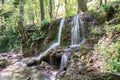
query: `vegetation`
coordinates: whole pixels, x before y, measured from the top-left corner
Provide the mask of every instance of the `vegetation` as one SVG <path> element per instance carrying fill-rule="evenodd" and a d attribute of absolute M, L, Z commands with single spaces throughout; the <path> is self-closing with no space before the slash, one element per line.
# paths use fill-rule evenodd
<path fill-rule="evenodd" d="M 98 55 L 94 57 L 96 57 L 98 61 L 99 61 L 103 64 L 100 67 L 100 72 L 120 73 L 120 21 L 120 0 L 1 0 L 0 3 L 0 59 L 0 69 L 6 66 L 7 61 L 1 58 L 2 53 L 12 51 L 10 52 L 22 53 L 23 57 L 27 57 L 36 56 L 40 54 L 42 52 L 58 39 L 56 39 L 57 36 L 61 18 L 65 18 L 65 21 L 63 29 L 61 36 L 61 40 L 60 45 L 61 49 L 65 49 L 63 48 L 68 47 L 71 45 L 71 26 L 71 22 L 73 18 L 76 14 L 82 14 L 84 13 L 89 14 L 93 17 L 91 18 L 86 15 L 85 18 L 87 19 L 83 20 L 83 23 L 86 24 L 84 21 L 90 22 L 90 19 L 94 19 L 94 23 L 91 23 L 92 27 L 89 27 L 90 25 L 85 26 L 85 37 L 87 40 L 86 44 L 82 44 L 79 48 L 80 49 L 74 48 L 79 51 L 78 52 L 73 50 L 74 51 L 71 50 L 72 55 L 71 58 L 73 61 L 73 66 L 72 68 L 76 70 L 77 71 L 79 71 L 77 67 L 79 66 L 77 63 L 80 59 L 82 63 L 83 61 L 82 67 L 84 64 L 87 68 L 91 63 L 91 57 L 93 57 L 93 55 Z M 59 59 L 60 59 L 61 54 L 57 55 L 55 54 L 60 53 L 59 47 L 56 51 L 57 52 L 51 51 L 53 57 L 53 54 L 57 63 L 54 64 L 58 64 L 60 63 Z M 47 61 L 40 61 L 43 63 L 39 64 L 39 67 L 43 67 L 45 68 L 48 63 L 52 63 L 56 62 L 53 59 L 52 61 L 54 62 L 48 61 L 50 59 L 44 59 Z M 70 79 L 69 77 L 74 77 L 74 74 L 72 76 L 68 75 L 66 70 L 65 76 L 60 80 L 65 80 L 69 79 L 71 80 L 74 78 Z M 74 70 L 73 71 L 75 75 L 75 77 L 81 75 L 82 75 L 82 69 L 81 72 L 75 73 Z M 71 70 L 69 68 L 72 66 L 68 66 L 68 68 L 68 72 L 71 71 L 72 75 L 72 70 Z M 90 70 L 85 69 L 86 73 Z M 39 62 L 36 63 L 35 59 L 34 63 L 38 64 Z M 106 80 L 110 80 L 107 78 L 103 79 Z M 5 56 L 3 55 L 6 59 L 6 54 Z M 49 58 L 49 55 L 46 57 Z M 83 77 L 81 76 L 80 76 L 81 79 Z M 64 52 L 63 50 L 60 51 Z M 31 64 L 34 62 L 29 63 Z M 87 80 L 86 77 L 84 78 Z"/>

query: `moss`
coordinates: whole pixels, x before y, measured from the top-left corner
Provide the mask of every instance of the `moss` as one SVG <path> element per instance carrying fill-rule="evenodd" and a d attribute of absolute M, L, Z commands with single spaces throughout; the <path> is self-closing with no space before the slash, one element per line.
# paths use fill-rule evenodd
<path fill-rule="evenodd" d="M 87 51 L 84 44 L 83 44 L 79 47 L 79 51 L 83 54 L 85 55 L 87 52 Z"/>
<path fill-rule="evenodd" d="M 86 55 L 87 54 L 87 50 L 85 49 L 84 49 L 81 51 L 83 55 Z"/>
<path fill-rule="evenodd" d="M 70 43 L 71 39 L 71 34 L 70 36 L 71 29 L 70 24 L 66 23 L 65 22 L 65 26 L 63 28 L 61 38 L 61 46 L 69 46 L 71 42 Z"/>
<path fill-rule="evenodd" d="M 75 54 L 71 57 L 74 59 L 75 58 L 79 58 L 78 55 Z"/>
<path fill-rule="evenodd" d="M 39 63 L 39 67 L 45 68 L 46 62 L 42 61 L 40 65 Z"/>
<path fill-rule="evenodd" d="M 50 56 L 56 56 L 56 52 L 54 51 L 53 50 Z"/>
<path fill-rule="evenodd" d="M 4 68 L 6 66 L 7 62 L 4 58 L 3 60 L 0 60 L 0 68 Z"/>
<path fill-rule="evenodd" d="M 69 75 L 64 75 L 64 77 L 60 80 L 69 80 Z"/>
<path fill-rule="evenodd" d="M 85 56 L 82 56 L 81 59 L 82 60 L 84 61 L 85 60 Z"/>
<path fill-rule="evenodd" d="M 72 57 L 72 58 L 75 62 L 79 57 L 78 55 L 74 54 Z"/>
<path fill-rule="evenodd" d="M 79 48 L 79 51 L 82 51 L 83 50 L 85 45 L 83 44 L 81 44 Z"/>

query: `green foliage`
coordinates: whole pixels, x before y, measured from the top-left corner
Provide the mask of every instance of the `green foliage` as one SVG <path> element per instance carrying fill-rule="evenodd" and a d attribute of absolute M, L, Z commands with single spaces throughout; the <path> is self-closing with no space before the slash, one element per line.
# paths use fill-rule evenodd
<path fill-rule="evenodd" d="M 104 23 L 106 20 L 106 13 L 102 7 L 98 7 L 100 8 L 94 8 L 89 10 L 90 14 L 91 12 L 93 16 L 97 22 L 97 25 L 99 23 L 100 24 Z"/>
<path fill-rule="evenodd" d="M 1 11 L 0 14 L 1 15 L 0 18 L 3 18 L 1 19 L 2 21 L 0 27 L 0 52 L 5 52 L 3 51 L 14 49 L 12 50 L 18 51 L 20 48 L 20 41 L 19 37 L 20 39 L 18 29 L 16 22 L 18 14 L 17 9 L 15 9 L 15 8 L 12 3 L 13 2 L 8 2 L 8 4 L 4 4 L 4 6 L 3 6 Z"/>
<path fill-rule="evenodd" d="M 8 40 L 5 36 L 0 36 L 0 52 L 1 52 L 5 51 L 9 49 Z"/>
<path fill-rule="evenodd" d="M 15 30 L 14 32 L 14 30 L 10 28 L 10 29 L 5 30 L 3 34 L 4 35 L 0 35 L 0 50 L 1 52 L 7 50 L 11 49 L 18 50 L 19 46 L 18 48 L 18 44 L 20 44 L 18 32 L 17 31 L 19 30 Z M 15 28 L 14 27 L 14 29 L 15 29 Z"/>
<path fill-rule="evenodd" d="M 74 54 L 72 57 L 75 62 L 79 57 L 78 55 Z"/>
<path fill-rule="evenodd" d="M 103 62 L 103 66 L 105 69 L 103 70 L 108 70 L 110 72 L 120 72 L 120 37 L 118 36 L 120 31 L 120 25 L 119 24 L 117 25 L 107 25 L 104 27 L 105 33 L 106 31 L 106 36 L 102 37 L 104 38 L 100 40 L 97 47 L 95 47 L 96 52 L 100 55 L 101 55 L 101 61 Z"/>
<path fill-rule="evenodd" d="M 67 15 L 65 16 L 70 16 L 75 15 L 77 11 L 76 6 L 77 8 L 76 4 L 77 6 L 77 0 L 72 0 L 74 1 L 68 1 L 67 6 Z"/>
<path fill-rule="evenodd" d="M 116 25 L 105 25 L 104 29 L 105 29 L 107 35 L 115 33 L 120 32 L 120 24 Z"/>
<path fill-rule="evenodd" d="M 47 20 L 43 20 L 42 22 L 41 20 L 41 27 L 46 27 L 47 26 L 48 28 L 49 22 Z"/>
<path fill-rule="evenodd" d="M 120 14 L 120 6 L 115 10 L 118 12 L 114 14 L 114 17 L 117 23 L 119 23 L 120 21 L 120 16 L 119 18 Z"/>
<path fill-rule="evenodd" d="M 111 67 L 111 71 L 114 72 L 120 72 L 120 38 L 118 38 L 117 41 L 117 43 L 113 44 L 115 51 L 112 56 L 112 59 L 110 61 Z"/>
<path fill-rule="evenodd" d="M 43 37 L 44 36 L 41 36 L 37 33 L 35 31 L 31 37 L 33 42 L 34 41 L 39 40 L 39 39 Z"/>
<path fill-rule="evenodd" d="M 116 59 L 112 60 L 110 60 L 111 70 L 113 72 L 120 72 L 120 61 L 119 61 Z"/>
<path fill-rule="evenodd" d="M 85 46 L 84 44 L 81 44 L 79 48 L 79 50 L 84 56 L 87 52 L 87 49 L 86 51 Z"/>

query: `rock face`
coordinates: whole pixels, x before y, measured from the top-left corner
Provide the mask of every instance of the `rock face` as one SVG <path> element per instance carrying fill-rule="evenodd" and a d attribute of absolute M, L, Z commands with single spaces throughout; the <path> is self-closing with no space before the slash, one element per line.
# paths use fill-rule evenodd
<path fill-rule="evenodd" d="M 61 19 L 57 19 L 57 20 L 51 22 L 49 26 L 49 31 L 47 36 L 43 42 L 42 47 L 41 45 L 41 50 L 46 50 L 46 48 L 47 48 L 52 44 L 50 43 L 56 42 L 57 36 L 59 29 L 58 31 Z M 63 28 L 61 36 L 61 41 L 60 46 L 66 47 L 64 46 L 70 46 L 71 44 L 71 27 L 73 26 L 71 26 L 73 18 L 75 17 L 73 16 L 69 17 L 67 17 L 65 18 L 65 22 Z M 95 23 L 95 21 L 92 16 L 88 13 L 84 13 L 80 14 L 76 14 L 80 17 L 78 18 L 81 18 L 84 23 L 83 22 L 85 31 L 85 36 L 88 36 L 86 34 L 88 33 L 90 26 L 94 25 Z"/>

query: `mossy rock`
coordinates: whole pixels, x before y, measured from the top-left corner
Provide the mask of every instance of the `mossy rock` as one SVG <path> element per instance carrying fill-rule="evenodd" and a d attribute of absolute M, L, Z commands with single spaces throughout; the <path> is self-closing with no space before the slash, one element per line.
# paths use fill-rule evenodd
<path fill-rule="evenodd" d="M 7 60 L 5 59 L 1 59 L 0 62 L 0 68 L 2 68 L 6 67 L 7 63 Z"/>
<path fill-rule="evenodd" d="M 84 56 L 87 52 L 87 49 L 85 48 L 85 44 L 81 44 L 79 48 L 79 50 Z"/>
<path fill-rule="evenodd" d="M 39 61 L 34 59 L 29 60 L 31 61 L 26 62 L 27 66 L 33 66 L 39 63 Z"/>
<path fill-rule="evenodd" d="M 79 57 L 78 55 L 74 54 L 72 57 L 72 58 L 75 62 Z"/>
<path fill-rule="evenodd" d="M 43 51 L 47 49 L 52 43 L 57 41 L 57 37 L 59 28 L 60 20 L 62 19 L 58 19 L 54 21 L 52 21 L 49 25 L 49 29 L 47 33 L 47 35 L 43 42 L 42 43 L 41 48 L 40 46 L 41 51 Z"/>
<path fill-rule="evenodd" d="M 46 68 L 44 67 L 48 64 L 46 62 L 42 61 L 40 65 L 39 63 L 39 67 L 42 68 Z"/>
<path fill-rule="evenodd" d="M 64 77 L 60 80 L 69 80 L 69 75 L 64 75 Z"/>
<path fill-rule="evenodd" d="M 50 56 L 56 56 L 56 52 L 54 51 L 53 50 Z"/>
<path fill-rule="evenodd" d="M 71 27 L 70 23 L 66 22 L 65 21 L 65 26 L 63 27 L 61 39 L 61 46 L 69 46 L 71 42 L 70 43 L 71 39 Z"/>
<path fill-rule="evenodd" d="M 79 51 L 83 50 L 85 46 L 84 44 L 81 44 L 79 48 Z"/>
<path fill-rule="evenodd" d="M 58 19 L 52 22 L 51 23 L 49 27 L 49 35 L 48 33 L 49 40 L 53 41 L 54 40 L 55 40 L 58 34 L 58 33 L 60 22 L 61 19 Z"/>

